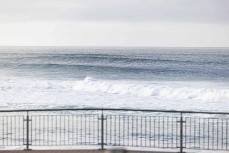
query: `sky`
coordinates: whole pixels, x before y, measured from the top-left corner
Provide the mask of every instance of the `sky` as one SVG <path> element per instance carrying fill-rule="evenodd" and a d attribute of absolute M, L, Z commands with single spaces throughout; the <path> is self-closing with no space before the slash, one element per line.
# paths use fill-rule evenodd
<path fill-rule="evenodd" d="M 167 47 L 229 47 L 229 0 L 0 0 L 0 46 L 134 46 Z"/>

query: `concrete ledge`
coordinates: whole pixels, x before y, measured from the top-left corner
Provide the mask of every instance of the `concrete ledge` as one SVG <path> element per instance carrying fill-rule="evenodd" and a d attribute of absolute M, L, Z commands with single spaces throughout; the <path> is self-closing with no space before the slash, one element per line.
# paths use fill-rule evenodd
<path fill-rule="evenodd" d="M 110 153 L 113 151 L 111 150 L 28 150 L 30 151 L 22 150 L 3 150 L 1 151 L 0 152 L 1 153 Z M 152 151 L 139 151 L 133 150 L 135 151 L 127 150 L 126 149 L 126 153 L 175 153 L 173 152 L 168 152 Z"/>

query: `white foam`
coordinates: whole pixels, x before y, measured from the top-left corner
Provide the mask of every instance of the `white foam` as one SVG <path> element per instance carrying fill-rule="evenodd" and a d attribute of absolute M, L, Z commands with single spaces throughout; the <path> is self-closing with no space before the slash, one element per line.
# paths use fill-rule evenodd
<path fill-rule="evenodd" d="M 76 91 L 99 92 L 113 94 L 129 95 L 142 96 L 148 96 L 155 97 L 159 99 L 188 100 L 192 99 L 202 101 L 209 101 L 213 102 L 222 101 L 229 101 L 229 87 L 223 88 L 218 88 L 217 85 L 213 86 L 209 84 L 204 83 L 204 84 L 188 82 L 161 82 L 139 81 L 121 81 L 101 80 L 97 80 L 90 77 L 87 77 L 83 80 L 75 82 L 74 89 Z"/>
<path fill-rule="evenodd" d="M 43 108 L 57 108 L 97 107 L 128 108 L 166 109 L 187 110 L 210 110 L 229 111 L 229 85 L 215 83 L 193 82 L 171 82 L 149 81 L 141 81 L 133 80 L 135 81 L 121 80 L 102 80 L 91 77 L 87 77 L 82 80 L 47 80 L 39 78 L 9 78 L 0 76 L 0 109 L 23 109 L 30 108 L 28 109 Z"/>

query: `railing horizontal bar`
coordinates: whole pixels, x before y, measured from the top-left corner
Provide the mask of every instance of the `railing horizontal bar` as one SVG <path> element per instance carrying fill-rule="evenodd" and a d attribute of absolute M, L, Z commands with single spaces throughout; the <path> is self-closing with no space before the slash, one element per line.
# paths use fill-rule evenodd
<path fill-rule="evenodd" d="M 214 114 L 229 115 L 229 112 L 223 112 L 199 111 L 191 111 L 173 110 L 159 110 L 141 109 L 128 109 L 110 108 L 75 108 L 73 109 L 31 109 L 13 110 L 0 110 L 0 113 L 13 112 L 35 112 L 56 111 L 124 111 L 147 112 L 153 112 L 170 113 L 181 113 L 202 114 Z"/>

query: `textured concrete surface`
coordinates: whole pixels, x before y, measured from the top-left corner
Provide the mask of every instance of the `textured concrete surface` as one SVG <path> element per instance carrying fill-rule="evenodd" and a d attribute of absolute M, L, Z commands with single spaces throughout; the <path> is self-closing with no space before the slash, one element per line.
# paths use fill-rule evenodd
<path fill-rule="evenodd" d="M 33 150 L 29 151 L 23 150 L 3 150 L 1 151 L 0 152 L 1 153 L 169 153 L 169 152 L 149 151 L 137 151 L 135 150 L 136 151 L 127 150 L 129 151 L 113 150 Z"/>

